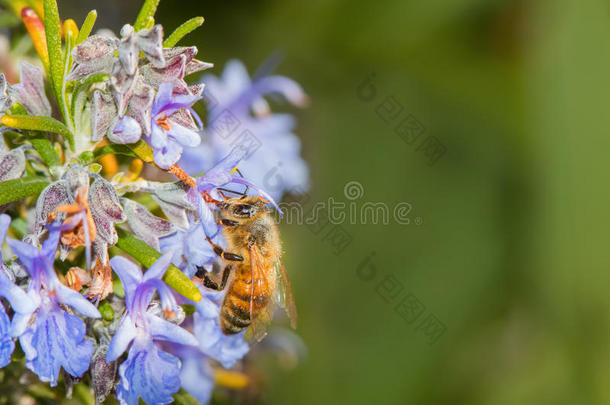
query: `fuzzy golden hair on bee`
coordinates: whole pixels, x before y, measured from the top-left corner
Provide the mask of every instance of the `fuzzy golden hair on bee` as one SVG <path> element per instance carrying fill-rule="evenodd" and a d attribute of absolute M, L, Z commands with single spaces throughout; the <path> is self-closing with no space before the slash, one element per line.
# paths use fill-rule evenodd
<path fill-rule="evenodd" d="M 266 333 L 266 328 L 272 318 L 272 310 L 275 303 L 285 309 L 294 325 L 296 321 L 296 311 L 289 281 L 281 260 L 282 249 L 279 231 L 265 200 L 256 196 L 244 196 L 236 198 L 229 198 L 216 204 L 219 209 L 219 219 L 227 244 L 226 250 L 214 244 L 214 251 L 226 262 L 220 282 L 214 281 L 204 272 L 204 285 L 210 288 L 222 289 L 226 286 L 226 293 L 220 310 L 219 319 L 222 331 L 226 334 L 236 334 L 249 327 L 253 340 L 260 340 Z"/>

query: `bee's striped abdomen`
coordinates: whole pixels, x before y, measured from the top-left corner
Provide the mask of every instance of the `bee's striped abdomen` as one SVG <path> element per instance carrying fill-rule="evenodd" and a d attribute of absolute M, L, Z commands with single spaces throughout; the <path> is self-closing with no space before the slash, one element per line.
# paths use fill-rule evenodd
<path fill-rule="evenodd" d="M 259 311 L 267 304 L 269 297 L 266 293 L 267 289 L 267 281 L 263 279 L 260 284 L 256 283 L 254 294 L 252 294 L 252 285 L 249 272 L 241 272 L 237 271 L 235 277 L 228 288 L 220 310 L 220 323 L 223 333 L 228 334 L 235 334 L 240 332 L 251 324 L 250 313 L 252 300 L 252 310 L 255 319 Z"/>

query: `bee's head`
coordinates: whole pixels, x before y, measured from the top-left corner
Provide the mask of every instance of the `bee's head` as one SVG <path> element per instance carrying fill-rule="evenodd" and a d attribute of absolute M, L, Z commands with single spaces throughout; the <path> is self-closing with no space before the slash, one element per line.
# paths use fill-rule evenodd
<path fill-rule="evenodd" d="M 267 209 L 262 200 L 258 197 L 248 196 L 249 197 L 235 198 L 231 198 L 217 204 L 222 213 L 224 218 L 228 219 L 232 219 L 238 222 L 243 222 L 241 221 L 252 219 L 266 212 Z"/>

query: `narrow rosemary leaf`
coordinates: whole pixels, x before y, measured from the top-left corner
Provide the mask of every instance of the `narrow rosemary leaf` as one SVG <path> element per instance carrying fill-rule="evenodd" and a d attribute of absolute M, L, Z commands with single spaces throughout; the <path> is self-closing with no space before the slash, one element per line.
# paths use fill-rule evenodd
<path fill-rule="evenodd" d="M 44 0 L 44 21 L 46 36 L 47 47 L 49 55 L 51 83 L 61 112 L 64 113 L 64 104 L 62 94 L 64 70 L 64 61 L 61 40 L 61 32 L 59 14 L 56 0 Z"/>
<path fill-rule="evenodd" d="M 31 131 L 24 131 L 24 133 L 31 142 L 33 146 L 47 165 L 48 167 L 58 166 L 60 163 L 60 159 L 49 139 L 44 135 Z M 11 113 L 17 115 L 28 115 L 25 107 L 18 103 L 14 103 L 10 109 Z"/>
<path fill-rule="evenodd" d="M 159 252 L 123 229 L 117 228 L 119 238 L 116 246 L 127 253 L 144 266 L 148 268 L 162 255 Z M 201 300 L 201 292 L 189 278 L 180 270 L 171 263 L 163 278 L 166 283 L 180 294 L 191 301 L 198 302 Z"/>
<path fill-rule="evenodd" d="M 145 1 L 140 11 L 134 24 L 134 30 L 137 31 L 144 29 L 149 22 L 149 18 L 155 17 L 154 16 L 160 0 L 145 0 Z"/>
<path fill-rule="evenodd" d="M 97 10 L 93 10 L 89 12 L 84 21 L 79 32 L 76 42 L 76 46 L 81 43 L 88 38 L 91 32 L 96 20 L 97 16 Z"/>
<path fill-rule="evenodd" d="M 9 180 L 4 182 L 0 182 L 0 205 L 2 205 L 23 199 L 27 197 L 37 195 L 49 184 L 48 181 L 43 178 L 37 177 L 26 177 L 21 179 Z"/>
<path fill-rule="evenodd" d="M 109 154 L 130 156 L 133 157 L 137 157 L 133 150 L 128 147 L 124 145 L 114 144 L 109 144 L 98 148 L 93 151 L 93 155 L 91 161 L 96 160 L 100 158 Z M 87 164 L 91 162 L 86 162 Z"/>
<path fill-rule="evenodd" d="M 196 17 L 187 21 L 178 27 L 165 41 L 163 45 L 165 48 L 169 48 L 173 47 L 185 36 L 203 24 L 205 18 L 201 17 Z"/>
<path fill-rule="evenodd" d="M 60 159 L 53 146 L 49 139 L 43 135 L 39 134 L 34 136 L 29 137 L 33 147 L 38 153 L 48 167 L 60 166 Z"/>
<path fill-rule="evenodd" d="M 127 145 L 134 153 L 137 157 L 148 163 L 153 163 L 153 150 L 145 141 L 141 140 L 134 144 Z"/>
<path fill-rule="evenodd" d="M 71 149 L 74 149 L 74 142 L 73 135 L 64 124 L 51 117 L 39 116 L 13 115 L 4 115 L 1 119 L 2 124 L 12 128 L 47 132 L 58 133 L 68 140 Z"/>
<path fill-rule="evenodd" d="M 149 29 L 153 27 L 155 23 L 155 19 L 152 17 L 148 17 L 148 18 L 142 29 Z"/>

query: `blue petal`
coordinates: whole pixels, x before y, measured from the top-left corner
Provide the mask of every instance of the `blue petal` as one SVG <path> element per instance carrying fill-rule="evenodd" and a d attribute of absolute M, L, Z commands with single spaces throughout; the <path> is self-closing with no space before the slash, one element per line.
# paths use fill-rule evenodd
<path fill-rule="evenodd" d="M 60 237 L 61 230 L 59 227 L 50 225 L 52 226 L 48 226 L 49 232 L 47 239 L 43 242 L 42 247 L 40 251 L 40 255 L 46 260 L 46 262 L 52 265 L 57 249 Z M 54 223 L 58 225 L 58 222 Z"/>
<path fill-rule="evenodd" d="M 185 234 L 185 232 L 179 230 L 174 233 L 159 239 L 160 247 L 160 251 L 165 254 L 166 253 L 172 253 L 172 263 L 177 266 L 180 266 L 183 262 L 182 258 L 184 245 L 183 243 Z"/>
<path fill-rule="evenodd" d="M 9 323 L 9 319 L 2 304 L 0 304 L 0 368 L 4 367 L 9 364 L 11 360 L 11 356 L 14 350 L 15 346 L 14 342 L 9 333 L 10 326 Z"/>
<path fill-rule="evenodd" d="M 228 183 L 231 182 L 232 178 L 231 172 L 247 154 L 247 149 L 242 147 L 237 146 L 231 150 L 231 152 L 203 175 L 197 179 L 198 191 L 202 192 L 215 187 L 219 187 Z"/>
<path fill-rule="evenodd" d="M 158 149 L 167 147 L 168 141 L 167 134 L 160 126 L 153 122 L 152 126 L 152 130 L 150 138 L 150 144 L 154 149 Z"/>
<path fill-rule="evenodd" d="M 163 169 L 167 169 L 174 164 L 179 160 L 183 150 L 182 146 L 173 140 L 169 140 L 166 147 L 162 148 L 158 148 L 153 150 L 153 157 L 154 161 L 159 167 Z"/>
<path fill-rule="evenodd" d="M 152 113 L 153 117 L 157 115 L 162 110 L 164 106 L 172 102 L 173 84 L 171 83 L 162 83 L 159 87 L 156 97 L 153 103 L 152 109 Z"/>
<path fill-rule="evenodd" d="M 131 308 L 131 303 L 135 290 L 143 278 L 142 272 L 138 266 L 129 260 L 121 256 L 114 256 L 109 262 L 113 270 L 119 277 L 126 295 L 127 302 L 127 306 Z"/>
<path fill-rule="evenodd" d="M 3 270 L 0 269 L 0 295 L 6 298 L 10 302 L 11 306 L 16 312 L 23 313 L 33 313 L 37 307 L 37 304 L 20 288 L 13 283 L 6 275 Z"/>
<path fill-rule="evenodd" d="M 136 340 L 129 351 L 128 359 L 119 366 L 119 373 L 121 380 L 116 390 L 117 398 L 121 404 L 137 405 L 140 397 L 147 405 L 167 404 L 173 401 L 172 395 L 180 389 L 180 363 L 178 358 L 158 349 L 149 337 Z"/>
<path fill-rule="evenodd" d="M 107 352 L 106 361 L 109 362 L 114 361 L 124 353 L 131 342 L 137 335 L 137 329 L 132 319 L 127 315 L 125 315 L 110 344 Z"/>
<path fill-rule="evenodd" d="M 187 233 L 184 239 L 184 254 L 188 262 L 196 266 L 203 266 L 211 261 L 216 259 L 217 255 L 214 253 L 211 245 L 205 241 L 207 233 L 203 227 L 204 222 L 202 223 L 195 223 Z M 214 232 L 209 235 L 216 233 L 216 227 L 214 222 L 214 226 L 208 226 L 208 232 Z"/>
<path fill-rule="evenodd" d="M 307 103 L 307 97 L 300 85 L 291 79 L 281 76 L 269 76 L 262 78 L 253 84 L 252 89 L 252 97 L 265 94 L 277 93 L 283 96 L 292 104 L 298 106 L 305 106 Z"/>
<path fill-rule="evenodd" d="M 251 83 L 249 75 L 245 66 L 241 61 L 234 59 L 229 61 L 228 61 L 222 74 L 222 80 L 226 86 L 226 91 L 228 94 L 237 95 L 241 93 L 245 90 L 250 87 Z"/>
<path fill-rule="evenodd" d="M 32 317 L 32 313 L 23 314 L 21 313 L 15 313 L 12 320 L 11 326 L 10 333 L 12 337 L 19 337 L 25 332 Z"/>
<path fill-rule="evenodd" d="M 205 235 L 211 237 L 215 236 L 218 232 L 218 225 L 215 217 L 207 203 L 205 203 L 203 199 L 199 193 L 195 193 L 197 196 L 197 210 Z"/>
<path fill-rule="evenodd" d="M 214 375 L 206 357 L 189 353 L 181 358 L 182 362 L 182 367 L 180 375 L 182 387 L 190 394 L 201 404 L 205 404 L 209 403 L 214 386 Z"/>
<path fill-rule="evenodd" d="M 35 247 L 29 244 L 11 238 L 7 238 L 6 241 L 12 250 L 18 257 L 21 262 L 26 268 L 32 277 L 39 277 L 39 272 L 36 267 L 35 261 L 39 255 L 39 250 Z"/>
<path fill-rule="evenodd" d="M 75 315 L 69 314 L 53 304 L 46 304 L 46 308 L 42 308 L 34 323 L 19 339 L 26 356 L 26 366 L 37 375 L 41 381 L 50 382 L 52 386 L 56 386 L 61 366 L 68 373 L 75 377 L 81 377 L 88 369 L 94 348 L 92 342 L 84 338 L 85 334 L 85 325 L 82 319 Z"/>
<path fill-rule="evenodd" d="M 172 121 L 171 125 L 171 129 L 167 132 L 174 140 L 180 144 L 185 147 L 197 147 L 201 142 L 201 138 L 198 133 L 176 123 Z"/>
<path fill-rule="evenodd" d="M 243 336 L 245 332 L 234 335 L 227 335 L 223 334 L 218 320 L 219 306 L 211 302 L 207 296 L 204 296 L 200 302 L 196 304 L 197 311 L 194 315 L 194 332 L 199 342 L 199 347 L 202 352 L 220 362 L 226 368 L 230 368 L 249 351 L 249 346 Z"/>
<path fill-rule="evenodd" d="M 96 307 L 78 292 L 63 285 L 57 284 L 55 290 L 57 295 L 63 303 L 70 306 L 81 314 L 90 318 L 100 318 L 101 315 Z"/>
<path fill-rule="evenodd" d="M 150 332 L 154 339 L 163 340 L 190 346 L 196 346 L 198 343 L 197 339 L 189 332 L 179 326 L 164 320 L 156 316 L 147 313 L 147 319 L 149 322 Z"/>

